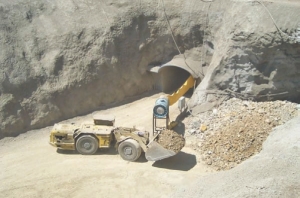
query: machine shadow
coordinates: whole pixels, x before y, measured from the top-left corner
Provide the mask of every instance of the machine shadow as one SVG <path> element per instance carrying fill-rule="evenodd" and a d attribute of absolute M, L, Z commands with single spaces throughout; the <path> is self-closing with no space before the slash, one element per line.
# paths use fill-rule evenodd
<path fill-rule="evenodd" d="M 75 150 L 66 150 L 58 149 L 55 151 L 59 154 L 69 155 L 73 155 L 80 154 Z"/>
<path fill-rule="evenodd" d="M 185 135 L 185 124 L 180 121 L 177 121 L 177 125 L 171 130 L 173 130 L 179 134 L 183 136 Z"/>
<path fill-rule="evenodd" d="M 102 149 L 98 149 L 98 151 L 94 154 L 92 155 L 104 155 L 102 156 L 109 155 L 119 155 L 117 151 L 113 146 L 112 148 Z M 57 149 L 57 151 L 55 151 L 59 154 L 68 155 L 82 155 L 79 153 L 75 150 L 67 150 Z M 142 152 L 140 158 L 133 162 L 136 163 L 145 163 L 149 161 L 145 158 L 145 154 L 146 153 Z M 121 160 L 122 160 L 121 156 L 120 159 Z"/>
<path fill-rule="evenodd" d="M 92 155 L 116 155 L 118 154 L 117 150 L 113 147 L 110 148 L 100 149 L 99 148 L 95 154 Z M 67 150 L 57 149 L 57 151 L 55 151 L 59 154 L 70 155 L 82 155 L 79 153 L 75 150 Z"/>
<path fill-rule="evenodd" d="M 185 125 L 182 121 L 189 115 L 189 111 L 188 113 L 187 109 L 186 109 L 178 115 L 175 120 L 178 124 L 172 129 L 175 131 L 179 134 L 183 135 L 184 137 L 185 133 Z"/>
<path fill-rule="evenodd" d="M 188 116 L 190 115 L 190 114 L 187 109 L 186 107 L 185 110 L 180 113 L 176 118 L 176 121 L 181 122 Z"/>
<path fill-rule="evenodd" d="M 197 163 L 196 156 L 191 154 L 190 154 L 180 151 L 178 154 L 172 157 L 157 161 L 151 165 L 154 167 L 168 169 L 175 170 L 188 171 L 194 167 Z"/>
<path fill-rule="evenodd" d="M 140 157 L 134 162 L 137 163 L 147 163 L 148 161 L 145 156 L 145 152 L 142 152 Z"/>

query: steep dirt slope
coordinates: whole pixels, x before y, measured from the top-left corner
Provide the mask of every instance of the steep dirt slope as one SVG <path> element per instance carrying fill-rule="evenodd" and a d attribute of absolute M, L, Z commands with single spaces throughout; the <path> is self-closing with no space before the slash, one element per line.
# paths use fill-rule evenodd
<path fill-rule="evenodd" d="M 253 95 L 257 100 L 274 99 L 297 99 L 300 93 L 296 90 L 299 85 L 299 44 L 293 39 L 288 38 L 277 31 L 268 13 L 262 5 L 256 1 L 231 1 L 223 0 L 207 2 L 195 0 L 191 1 L 152 0 L 134 1 L 129 0 L 115 1 L 110 0 L 96 1 L 71 0 L 59 1 L 16 0 L 12 1 L 0 0 L 0 71 L 0 123 L 0 137 L 16 135 L 27 130 L 44 126 L 55 121 L 68 118 L 94 110 L 101 106 L 124 100 L 124 98 L 146 92 L 159 85 L 156 75 L 146 72 L 148 65 L 160 65 L 170 60 L 179 53 L 170 32 L 171 27 L 177 44 L 181 53 L 191 49 L 198 53 L 197 59 L 203 60 L 199 67 L 203 67 L 203 80 L 194 96 L 190 106 L 197 106 L 205 101 L 214 101 L 218 95 L 214 94 L 207 95 L 201 91 L 208 89 L 227 89 L 247 95 Z M 273 15 L 280 29 L 291 36 L 298 36 L 297 28 L 300 21 L 299 5 L 293 1 L 269 1 L 264 3 Z M 170 28 L 165 17 L 165 12 L 169 18 Z"/>
<path fill-rule="evenodd" d="M 0 57 L 1 64 L 0 85 L 0 110 L 1 129 L 0 137 L 14 135 L 32 128 L 40 127 L 53 122 L 91 111 L 104 105 L 124 100 L 125 97 L 136 95 L 151 90 L 157 84 L 156 79 L 152 74 L 146 71 L 148 65 L 152 63 L 161 63 L 169 60 L 178 53 L 169 32 L 164 18 L 162 7 L 158 2 L 146 1 L 142 3 L 129 1 L 83 1 L 79 0 L 55 1 L 40 1 L 32 0 L 6 1 L 2 0 L 0 4 L 0 30 L 1 40 L 0 44 L 2 51 Z M 181 47 L 190 48 L 201 44 L 200 26 L 195 23 L 191 22 L 179 24 L 176 36 Z M 173 24 L 180 23 L 181 15 L 186 15 L 183 11 L 178 15 L 172 10 Z M 178 10 L 180 4 L 173 8 Z M 169 6 L 171 2 L 166 2 Z"/>

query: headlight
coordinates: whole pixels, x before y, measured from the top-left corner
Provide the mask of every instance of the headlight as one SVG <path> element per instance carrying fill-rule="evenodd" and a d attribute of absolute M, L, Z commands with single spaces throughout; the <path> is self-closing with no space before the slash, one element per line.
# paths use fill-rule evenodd
<path fill-rule="evenodd" d="M 169 110 L 168 99 L 164 98 L 160 98 L 156 100 L 155 105 L 153 109 L 154 116 L 158 118 L 165 118 L 168 114 Z"/>

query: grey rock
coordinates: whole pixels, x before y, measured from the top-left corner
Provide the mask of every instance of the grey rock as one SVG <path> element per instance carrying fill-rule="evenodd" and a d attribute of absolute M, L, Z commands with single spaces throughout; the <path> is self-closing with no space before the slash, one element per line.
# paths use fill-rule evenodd
<path fill-rule="evenodd" d="M 195 134 L 196 132 L 196 130 L 194 129 L 190 129 L 189 132 L 191 134 Z"/>
<path fill-rule="evenodd" d="M 1 25 L 0 32 L 0 123 L 0 137 L 17 135 L 30 129 L 51 125 L 55 122 L 99 109 L 109 105 L 115 105 L 129 97 L 151 92 L 158 85 L 159 77 L 147 71 L 147 66 L 156 63 L 166 63 L 179 53 L 173 41 L 163 13 L 162 5 L 150 0 L 132 2 L 125 0 L 120 3 L 110 0 L 100 2 L 93 0 L 79 4 L 74 1 L 67 1 L 62 4 L 59 0 L 47 1 L 30 0 L 8 1 L 2 0 L 0 8 Z M 296 100 L 300 93 L 295 91 L 299 86 L 299 73 L 297 67 L 300 63 L 300 59 L 298 55 L 299 47 L 289 40 L 281 37 L 275 30 L 271 20 L 266 20 L 264 9 L 259 5 L 251 5 L 244 3 L 229 2 L 225 0 L 208 2 L 198 1 L 178 1 L 164 0 L 165 6 L 176 41 L 182 53 L 189 51 L 197 52 L 194 58 L 201 59 L 201 81 L 189 103 L 191 107 L 198 107 L 199 112 L 204 112 L 219 104 L 224 99 L 224 95 L 210 94 L 206 97 L 206 90 L 229 90 L 260 101 L 282 99 Z M 285 32 L 293 32 L 298 26 L 298 22 L 289 20 L 300 18 L 299 8 L 284 4 L 283 8 L 273 13 L 279 24 L 284 24 Z"/>

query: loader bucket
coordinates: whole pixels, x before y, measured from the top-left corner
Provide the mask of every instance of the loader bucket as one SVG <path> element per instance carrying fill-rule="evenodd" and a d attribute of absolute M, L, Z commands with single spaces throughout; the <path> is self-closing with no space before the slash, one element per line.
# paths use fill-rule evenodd
<path fill-rule="evenodd" d="M 146 152 L 145 151 L 145 156 L 148 161 L 156 161 L 160 160 L 176 155 L 176 153 L 174 151 L 166 149 L 156 142 L 154 141 L 152 141 L 152 142 L 148 144 L 148 148 Z"/>

